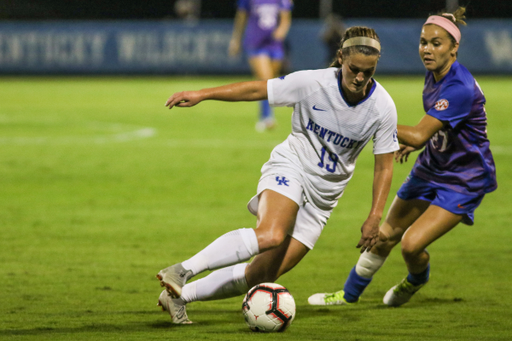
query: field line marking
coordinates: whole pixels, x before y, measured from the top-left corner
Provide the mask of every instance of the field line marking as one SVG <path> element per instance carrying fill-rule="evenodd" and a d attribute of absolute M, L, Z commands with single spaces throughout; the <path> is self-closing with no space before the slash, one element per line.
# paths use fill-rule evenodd
<path fill-rule="evenodd" d="M 94 141 L 97 143 L 122 142 L 125 142 L 134 140 L 143 139 L 149 138 L 155 136 L 157 133 L 156 129 L 147 127 L 133 131 L 126 132 L 103 136 L 101 137 L 96 137 Z"/>
<path fill-rule="evenodd" d="M 84 128 L 97 127 L 112 130 L 112 132 L 101 133 L 92 134 L 88 136 L 75 136 L 71 135 L 54 137 L 55 136 L 38 136 L 30 137 L 22 136 L 0 137 L 0 144 L 9 145 L 30 145 L 53 144 L 72 144 L 76 143 L 83 144 L 89 144 L 94 143 L 98 144 L 113 143 L 119 143 L 150 138 L 157 135 L 157 129 L 150 127 L 138 127 L 133 125 L 113 122 L 105 122 L 91 121 L 82 123 Z M 48 126 L 51 126 L 53 122 L 51 120 L 47 122 L 42 121 Z M 4 123 L 9 121 L 0 116 Z"/>
<path fill-rule="evenodd" d="M 512 155 L 512 146 L 491 145 L 491 147 L 490 148 L 492 153 L 496 155 Z"/>
<path fill-rule="evenodd" d="M 272 148 L 284 141 L 274 141 L 252 140 L 233 140 L 211 139 L 203 139 L 197 140 L 193 139 L 189 140 L 185 139 L 171 139 L 166 141 L 166 145 L 170 147 L 179 147 L 202 148 L 268 148 Z"/>

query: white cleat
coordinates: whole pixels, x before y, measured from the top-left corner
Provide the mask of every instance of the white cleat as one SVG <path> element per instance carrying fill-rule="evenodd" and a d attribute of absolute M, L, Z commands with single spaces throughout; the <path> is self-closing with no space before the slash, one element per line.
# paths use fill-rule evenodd
<path fill-rule="evenodd" d="M 266 131 L 273 130 L 277 125 L 277 123 L 275 119 L 271 117 L 263 120 L 261 120 L 257 122 L 255 127 L 256 131 L 261 133 Z"/>
<path fill-rule="evenodd" d="M 414 294 L 426 284 L 426 283 L 415 286 L 406 280 L 408 278 L 404 278 L 401 282 L 390 289 L 385 295 L 383 299 L 383 303 L 389 306 L 396 307 L 400 306 L 408 302 Z"/>
<path fill-rule="evenodd" d="M 186 284 L 187 280 L 192 277 L 192 270 L 185 270 L 181 264 L 176 264 L 162 270 L 158 273 L 156 277 L 160 280 L 161 286 L 166 288 L 166 289 L 172 298 L 179 298 L 181 295 L 183 286 Z"/>
<path fill-rule="evenodd" d="M 176 303 L 177 300 L 172 298 L 166 290 L 163 290 L 159 298 L 157 306 L 161 306 L 163 311 L 169 312 L 173 324 L 192 324 L 192 321 L 189 320 L 186 311 L 186 305 Z"/>

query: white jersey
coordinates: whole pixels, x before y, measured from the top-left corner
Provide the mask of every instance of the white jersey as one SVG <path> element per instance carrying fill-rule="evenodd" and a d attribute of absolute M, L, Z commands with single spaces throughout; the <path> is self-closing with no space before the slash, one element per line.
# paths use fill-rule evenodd
<path fill-rule="evenodd" d="M 335 207 L 354 171 L 357 157 L 368 142 L 373 138 L 373 154 L 381 154 L 396 151 L 399 147 L 396 135 L 397 127 L 397 116 L 395 104 L 390 96 L 382 86 L 374 80 L 370 93 L 364 100 L 352 106 L 347 103 L 341 90 L 341 72 L 336 68 L 326 68 L 328 69 L 300 71 L 282 77 L 269 80 L 267 86 L 269 103 L 273 106 L 288 106 L 294 108 L 292 119 L 292 132 L 284 142 L 274 148 L 270 160 L 262 167 L 262 176 L 274 174 L 276 167 L 284 168 L 302 182 L 307 200 L 319 209 L 330 211 Z"/>

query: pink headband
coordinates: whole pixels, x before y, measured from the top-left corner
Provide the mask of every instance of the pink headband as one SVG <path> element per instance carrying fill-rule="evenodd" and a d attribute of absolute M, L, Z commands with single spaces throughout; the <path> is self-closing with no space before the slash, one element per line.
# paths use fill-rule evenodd
<path fill-rule="evenodd" d="M 461 33 L 458 27 L 450 20 L 442 16 L 435 15 L 431 15 L 427 20 L 424 25 L 430 24 L 434 24 L 444 29 L 451 35 L 455 38 L 456 42 L 459 43 L 461 38 Z"/>

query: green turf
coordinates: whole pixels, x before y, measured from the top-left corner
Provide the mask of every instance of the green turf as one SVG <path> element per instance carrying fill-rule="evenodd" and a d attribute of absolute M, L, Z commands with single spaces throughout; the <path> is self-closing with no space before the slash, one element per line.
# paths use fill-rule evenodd
<path fill-rule="evenodd" d="M 189 316 L 196 324 L 189 326 L 171 326 L 169 316 L 157 309 L 156 302 L 161 290 L 154 276 L 162 268 L 189 257 L 224 232 L 256 224 L 245 205 L 255 191 L 261 165 L 266 161 L 272 148 L 290 133 L 290 108 L 280 108 L 277 112 L 279 125 L 274 132 L 261 134 L 254 132 L 257 104 L 209 102 L 190 109 L 165 110 L 164 103 L 171 92 L 219 85 L 245 78 L 0 78 L 0 340 L 404 340 L 508 340 L 512 339 L 511 250 L 511 222 L 512 120 L 510 113 L 511 78 L 477 77 L 488 98 L 489 134 L 497 163 L 499 190 L 487 196 L 477 213 L 474 227 L 460 226 L 430 247 L 432 269 L 431 282 L 405 306 L 393 309 L 381 304 L 383 294 L 407 274 L 397 248 L 356 307 L 308 307 L 307 298 L 312 293 L 340 289 L 349 271 L 358 258 L 359 229 L 369 210 L 373 161 L 370 147 L 360 156 L 355 175 L 316 246 L 296 268 L 277 282 L 288 287 L 297 301 L 297 316 L 291 328 L 283 334 L 265 335 L 251 333 L 245 325 L 240 309 L 242 297 L 212 302 L 197 302 L 188 307 Z M 421 100 L 422 77 L 377 77 L 395 99 L 399 113 L 399 123 L 414 124 L 423 116 Z M 412 165 L 396 165 L 392 193 L 396 191 Z"/>

